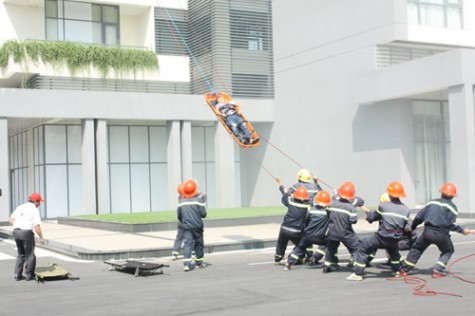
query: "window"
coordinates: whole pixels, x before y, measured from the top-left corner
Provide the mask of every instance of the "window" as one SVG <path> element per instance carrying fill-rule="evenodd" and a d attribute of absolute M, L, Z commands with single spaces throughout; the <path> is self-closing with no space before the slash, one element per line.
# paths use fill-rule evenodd
<path fill-rule="evenodd" d="M 462 20 L 463 13 L 462 0 L 408 0 L 408 22 L 411 24 L 425 25 L 439 27 L 458 29 L 463 28 L 463 18 Z"/>
<path fill-rule="evenodd" d="M 413 128 L 415 163 L 415 183 L 416 203 L 423 204 L 437 195 L 440 184 L 445 182 L 450 179 L 449 168 L 451 159 L 450 154 L 450 140 L 449 123 L 448 102 L 438 101 L 413 100 L 412 104 L 413 114 Z"/>
<path fill-rule="evenodd" d="M 119 20 L 119 7 L 112 5 L 104 5 L 64 0 L 46 0 L 45 11 L 46 35 L 46 40 L 59 41 L 68 41 L 84 43 L 110 45 L 115 46 L 120 43 Z"/>
<path fill-rule="evenodd" d="M 189 55 L 188 48 L 185 44 L 189 43 L 189 29 L 187 21 L 187 11 L 185 10 L 160 8 L 155 8 L 155 41 L 156 53 L 160 54 L 183 55 Z M 195 30 L 194 35 L 199 34 L 198 30 Z"/>
<path fill-rule="evenodd" d="M 234 48 L 242 48 L 254 51 L 270 50 L 270 39 L 271 34 L 269 20 L 268 22 L 269 16 L 263 13 L 238 10 L 231 10 L 231 46 Z"/>

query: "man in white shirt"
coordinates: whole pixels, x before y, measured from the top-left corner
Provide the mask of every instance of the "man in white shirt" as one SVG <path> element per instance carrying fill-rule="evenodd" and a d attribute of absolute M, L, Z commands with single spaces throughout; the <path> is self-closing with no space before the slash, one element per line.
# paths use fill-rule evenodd
<path fill-rule="evenodd" d="M 38 208 L 44 200 L 39 193 L 32 193 L 29 197 L 29 202 L 28 202 L 17 207 L 10 217 L 10 223 L 14 226 L 13 234 L 17 247 L 17 257 L 14 274 L 14 279 L 18 281 L 25 279 L 28 281 L 36 279 L 35 278 L 36 257 L 34 252 L 35 246 L 34 230 L 38 234 L 41 244 L 44 244 L 44 240 L 41 228 L 41 220 Z M 25 265 L 25 273 L 26 277 L 23 277 L 23 269 Z"/>

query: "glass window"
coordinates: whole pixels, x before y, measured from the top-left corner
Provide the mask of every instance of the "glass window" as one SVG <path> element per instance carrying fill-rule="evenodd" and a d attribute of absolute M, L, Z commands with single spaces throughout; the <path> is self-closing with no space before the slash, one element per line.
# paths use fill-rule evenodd
<path fill-rule="evenodd" d="M 413 128 L 415 163 L 415 177 L 416 203 L 420 204 L 424 204 L 433 197 L 437 195 L 440 184 L 446 182 L 448 178 L 448 167 L 450 164 L 450 140 L 448 110 L 448 106 L 447 102 L 430 101 L 413 101 L 412 105 L 413 111 Z"/>
<path fill-rule="evenodd" d="M 407 13 L 409 24 L 413 24 L 426 25 L 436 27 L 442 27 L 459 29 L 463 28 L 463 10 L 462 1 L 456 0 L 408 0 Z"/>
<path fill-rule="evenodd" d="M 69 41 L 94 44 L 116 45 L 120 43 L 119 12 L 119 6 L 111 5 L 104 5 L 64 0 L 47 0 L 45 8 L 46 39 L 50 40 Z"/>

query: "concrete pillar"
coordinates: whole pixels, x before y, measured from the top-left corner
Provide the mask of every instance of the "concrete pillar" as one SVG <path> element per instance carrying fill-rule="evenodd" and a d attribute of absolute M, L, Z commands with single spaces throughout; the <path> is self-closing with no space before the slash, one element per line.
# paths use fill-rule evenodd
<path fill-rule="evenodd" d="M 451 178 L 449 180 L 457 186 L 458 196 L 454 201 L 458 208 L 460 213 L 475 213 L 475 195 L 472 194 L 475 190 L 475 127 L 474 120 L 475 116 L 474 107 L 474 99 L 473 84 L 466 84 L 457 86 L 450 87 L 448 91 L 450 124 Z"/>
<path fill-rule="evenodd" d="M 215 199 L 216 203 L 215 207 L 236 207 L 237 194 L 236 190 L 236 186 L 234 150 L 234 140 L 230 138 L 229 134 L 227 133 L 225 129 L 220 126 L 215 129 L 215 155 L 216 177 L 216 195 Z"/>
<path fill-rule="evenodd" d="M 10 205 L 10 181 L 9 177 L 10 173 L 9 168 L 9 157 L 8 134 L 8 122 L 6 118 L 0 118 L 0 188 L 2 191 L 2 196 L 0 196 L 0 222 L 4 222 L 8 221 L 11 212 Z"/>
<path fill-rule="evenodd" d="M 168 136 L 167 149 L 167 161 L 168 187 L 168 204 L 169 208 L 173 208 L 176 204 L 177 198 L 177 193 L 176 189 L 181 181 L 181 158 L 180 121 L 168 121 L 167 124 L 167 132 Z"/>
<path fill-rule="evenodd" d="M 192 148 L 191 125 L 191 121 L 182 121 L 181 126 L 181 161 L 182 181 L 184 181 L 192 178 L 193 174 L 192 171 Z"/>
<path fill-rule="evenodd" d="M 86 119 L 82 121 L 82 145 L 81 149 L 82 155 L 82 187 L 83 209 L 83 214 L 96 214 L 96 187 L 95 164 L 95 146 L 94 119 Z"/>
<path fill-rule="evenodd" d="M 98 119 L 95 122 L 95 137 L 96 143 L 95 147 L 96 153 L 96 170 L 97 192 L 97 210 L 98 214 L 111 214 L 110 205 L 110 188 L 109 177 L 108 154 L 108 137 L 106 120 Z"/>

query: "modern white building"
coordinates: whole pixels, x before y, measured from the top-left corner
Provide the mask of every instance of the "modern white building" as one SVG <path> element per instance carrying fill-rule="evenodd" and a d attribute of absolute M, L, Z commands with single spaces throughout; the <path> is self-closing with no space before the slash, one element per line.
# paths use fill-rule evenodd
<path fill-rule="evenodd" d="M 393 179 L 402 182 L 408 195 L 403 201 L 411 207 L 424 204 L 430 199 L 440 196 L 438 190 L 445 181 L 452 181 L 457 185 L 459 197 L 454 200 L 461 213 L 475 212 L 475 132 L 474 128 L 475 38 L 475 2 L 468 0 L 367 0 L 311 1 L 307 0 L 285 1 L 275 0 L 273 4 L 275 87 L 275 119 L 271 136 L 274 143 L 285 144 L 287 151 L 300 158 L 301 163 L 332 185 L 337 186 L 347 179 L 355 183 L 358 195 L 364 197 L 369 205 L 376 205 L 378 197 Z M 275 161 L 270 155 L 264 155 L 264 164 L 271 164 Z M 292 10 L 299 18 L 289 18 Z"/>
<path fill-rule="evenodd" d="M 42 42 L 52 43 L 73 42 L 94 46 L 155 52 L 159 68 L 131 73 L 127 69 L 109 70 L 106 77 L 92 66 L 72 69 L 61 63 L 52 64 L 28 59 L 16 62 L 11 55 L 8 65 L 0 70 L 0 187 L 4 190 L 0 202 L 0 221 L 6 221 L 12 209 L 26 200 L 29 192 L 39 191 L 47 200 L 41 211 L 45 219 L 68 215 L 169 210 L 176 207 L 176 187 L 180 181 L 194 177 L 209 197 L 208 207 L 261 206 L 278 205 L 280 200 L 274 176 L 279 176 L 289 185 L 296 181 L 295 174 L 302 165 L 323 180 L 325 189 L 336 188 L 344 181 L 351 180 L 368 205 L 374 205 L 390 181 L 397 180 L 403 183 L 407 193 L 406 204 L 414 208 L 437 196 L 439 187 L 447 180 L 458 185 L 459 196 L 455 202 L 463 214 L 475 208 L 475 199 L 470 196 L 475 184 L 475 121 L 473 90 L 475 78 L 475 4 L 469 0 L 180 0 L 92 1 L 46 0 L 2 0 L 0 4 L 0 45 L 15 39 L 21 43 Z M 261 137 L 261 145 L 253 149 L 242 149 L 233 142 L 204 102 L 203 94 L 211 90 L 228 92 L 239 102 Z"/>

